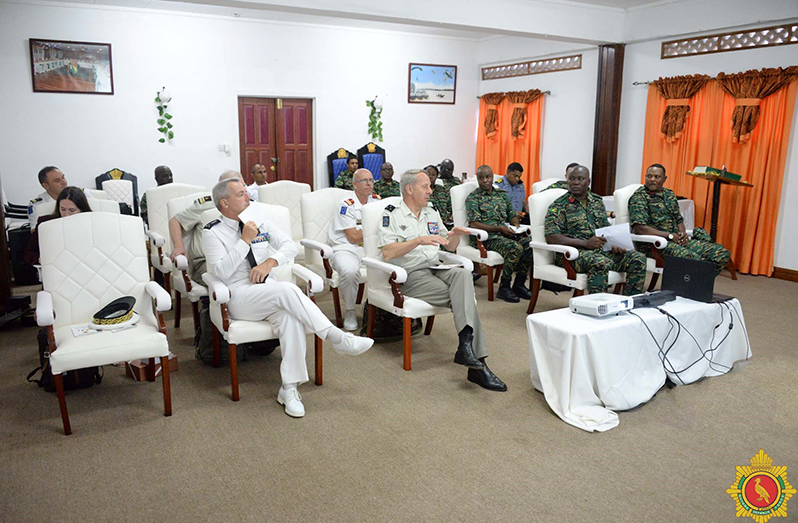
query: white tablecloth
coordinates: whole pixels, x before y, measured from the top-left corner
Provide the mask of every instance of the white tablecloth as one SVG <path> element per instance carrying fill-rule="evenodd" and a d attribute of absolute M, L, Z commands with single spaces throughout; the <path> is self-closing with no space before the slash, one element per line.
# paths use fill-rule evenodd
<path fill-rule="evenodd" d="M 685 227 L 688 231 L 694 229 L 695 225 L 695 205 L 693 200 L 687 199 L 683 199 L 678 201 L 681 213 L 684 220 Z M 611 211 L 615 211 L 614 204 L 614 200 L 613 196 L 604 196 L 602 197 L 606 210 Z"/>
<path fill-rule="evenodd" d="M 692 383 L 705 376 L 716 376 L 726 373 L 735 362 L 750 358 L 751 354 L 740 303 L 735 298 L 724 304 L 708 304 L 681 298 L 660 307 L 679 320 L 683 328 L 677 338 L 678 326 L 670 332 L 669 318 L 656 309 L 646 308 L 632 310 L 639 318 L 629 313 L 603 318 L 596 318 L 572 313 L 568 308 L 528 315 L 527 326 L 530 344 L 531 377 L 534 387 L 543 393 L 552 410 L 567 423 L 587 431 L 606 431 L 618 425 L 618 416 L 614 411 L 631 409 L 649 400 L 664 385 L 666 377 L 678 385 Z M 666 359 L 661 355 L 658 345 L 668 350 Z M 649 334 L 640 318 L 646 322 L 653 335 Z M 705 353 L 703 358 L 697 343 Z"/>

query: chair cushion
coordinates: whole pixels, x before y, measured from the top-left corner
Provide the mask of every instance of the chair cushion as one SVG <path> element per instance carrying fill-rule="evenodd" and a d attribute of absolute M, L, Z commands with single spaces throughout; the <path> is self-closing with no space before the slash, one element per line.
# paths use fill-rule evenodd
<path fill-rule="evenodd" d="M 132 210 L 134 208 L 133 197 L 133 185 L 132 181 L 126 180 L 109 180 L 102 182 L 102 190 L 109 196 L 111 200 L 121 203 L 125 203 L 129 205 Z"/>
<path fill-rule="evenodd" d="M 281 180 L 260 187 L 258 193 L 258 202 L 263 203 L 282 206 L 288 208 L 290 212 L 291 228 L 291 238 L 297 242 L 305 236 L 303 236 L 302 217 L 300 207 L 300 200 L 303 194 L 311 192 L 310 185 L 287 180 Z M 300 247 L 300 253 L 303 249 Z"/>

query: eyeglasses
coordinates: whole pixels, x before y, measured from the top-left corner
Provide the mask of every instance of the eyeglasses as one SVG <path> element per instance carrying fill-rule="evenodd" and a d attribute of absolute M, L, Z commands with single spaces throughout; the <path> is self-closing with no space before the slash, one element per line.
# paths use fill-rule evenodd
<path fill-rule="evenodd" d="M 359 180 L 355 180 L 354 183 L 374 183 L 374 180 L 372 179 L 363 179 Z"/>

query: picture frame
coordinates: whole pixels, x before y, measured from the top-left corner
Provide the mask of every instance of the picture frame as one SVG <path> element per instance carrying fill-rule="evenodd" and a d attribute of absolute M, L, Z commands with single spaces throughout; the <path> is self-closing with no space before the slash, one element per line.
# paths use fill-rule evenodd
<path fill-rule="evenodd" d="M 408 103 L 439 104 L 455 105 L 456 99 L 457 65 L 410 63 L 408 70 Z"/>
<path fill-rule="evenodd" d="M 111 43 L 105 43 L 55 40 L 30 38 L 30 58 L 33 92 L 97 94 L 114 95 Z"/>

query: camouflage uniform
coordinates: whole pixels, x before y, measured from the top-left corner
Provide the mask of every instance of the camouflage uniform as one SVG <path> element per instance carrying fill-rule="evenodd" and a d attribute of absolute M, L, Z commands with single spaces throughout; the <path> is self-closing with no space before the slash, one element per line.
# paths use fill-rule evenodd
<path fill-rule="evenodd" d="M 340 188 L 350 190 L 354 190 L 353 179 L 353 173 L 346 169 L 341 171 L 336 179 L 334 186 L 336 188 Z"/>
<path fill-rule="evenodd" d="M 441 180 L 448 194 L 452 187 L 456 186 L 461 185 L 462 182 L 458 179 L 453 176 L 452 178 L 448 178 L 448 179 L 440 177 L 439 179 Z"/>
<path fill-rule="evenodd" d="M 683 221 L 677 199 L 672 189 L 663 188 L 662 193 L 653 193 L 644 186 L 640 186 L 631 197 L 629 201 L 630 225 L 642 224 L 675 235 L 679 233 L 679 226 Z M 716 274 L 720 273 L 730 259 L 730 252 L 719 244 L 713 243 L 709 234 L 701 228 L 694 228 L 692 237 L 686 245 L 682 246 L 670 240 L 661 254 L 711 262 L 716 265 Z M 650 256 L 651 244 L 644 243 L 638 245 L 638 250 Z"/>
<path fill-rule="evenodd" d="M 627 296 L 642 293 L 646 274 L 646 258 L 642 253 L 635 251 L 628 251 L 622 254 L 615 254 L 600 248 L 595 250 L 579 249 L 579 257 L 571 263 L 577 272 L 587 273 L 589 293 L 607 292 L 608 282 L 608 271 L 626 272 L 626 282 L 625 291 Z M 563 234 L 574 239 L 587 240 L 595 235 L 595 229 L 609 225 L 604 205 L 601 197 L 589 192 L 585 206 L 569 192 L 559 197 L 550 205 L 545 218 L 544 234 L 548 236 L 556 234 Z M 558 266 L 563 267 L 563 254 L 557 253 L 554 261 Z"/>
<path fill-rule="evenodd" d="M 400 196 L 400 183 L 394 180 L 387 181 L 383 178 L 382 178 L 374 182 L 373 192 L 382 198 Z"/>
<path fill-rule="evenodd" d="M 542 190 L 544 191 L 550 189 L 562 189 L 569 190 L 569 186 L 567 181 L 565 180 L 560 180 L 555 182 Z"/>
<path fill-rule="evenodd" d="M 432 185 L 432 193 L 429 200 L 439 213 L 444 223 L 449 224 L 453 223 L 451 197 L 448 189 L 439 185 Z"/>
<path fill-rule="evenodd" d="M 468 222 L 477 221 L 492 226 L 503 226 L 515 217 L 516 213 L 506 192 L 499 189 L 493 189 L 489 192 L 479 187 L 466 198 L 466 213 Z M 532 263 L 532 249 L 528 246 L 529 238 L 525 236 L 521 237 L 508 238 L 499 233 L 493 232 L 488 234 L 488 239 L 482 243 L 487 249 L 498 252 L 504 257 L 504 265 L 501 279 L 510 279 L 513 273 L 517 273 L 524 279 L 529 271 Z"/>
<path fill-rule="evenodd" d="M 148 211 L 147 206 L 146 193 L 140 198 L 139 210 L 139 214 L 142 219 L 144 223 L 148 225 Z"/>

